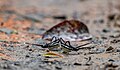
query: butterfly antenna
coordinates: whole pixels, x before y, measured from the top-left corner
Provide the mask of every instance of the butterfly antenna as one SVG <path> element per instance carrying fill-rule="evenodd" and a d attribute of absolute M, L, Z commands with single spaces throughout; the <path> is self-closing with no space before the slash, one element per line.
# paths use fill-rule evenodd
<path fill-rule="evenodd" d="M 90 44 L 93 42 L 88 42 L 90 43 L 86 43 L 75 48 L 80 49 L 87 48 L 91 48 L 89 47 L 82 47 Z"/>

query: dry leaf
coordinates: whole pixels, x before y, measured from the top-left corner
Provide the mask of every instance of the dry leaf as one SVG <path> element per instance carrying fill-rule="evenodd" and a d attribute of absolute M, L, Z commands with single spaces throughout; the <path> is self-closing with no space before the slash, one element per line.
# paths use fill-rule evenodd
<path fill-rule="evenodd" d="M 43 56 L 48 57 L 58 57 L 63 58 L 63 56 L 57 53 L 53 52 L 48 52 L 45 54 L 43 54 Z"/>

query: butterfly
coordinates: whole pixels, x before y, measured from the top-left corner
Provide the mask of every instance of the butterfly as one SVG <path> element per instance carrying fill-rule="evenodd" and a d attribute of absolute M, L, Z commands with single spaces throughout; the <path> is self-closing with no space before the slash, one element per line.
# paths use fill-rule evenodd
<path fill-rule="evenodd" d="M 83 22 L 76 20 L 66 20 L 64 21 L 60 23 L 59 23 L 48 30 L 43 34 L 42 38 L 47 40 L 51 40 L 53 36 L 54 37 L 61 38 L 66 41 L 78 41 L 87 40 L 92 38 L 92 36 L 89 32 L 88 28 Z"/>

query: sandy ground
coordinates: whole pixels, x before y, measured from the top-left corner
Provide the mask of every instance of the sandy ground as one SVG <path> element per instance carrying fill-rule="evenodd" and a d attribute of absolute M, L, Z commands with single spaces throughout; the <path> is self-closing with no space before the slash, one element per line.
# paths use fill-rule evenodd
<path fill-rule="evenodd" d="M 8 0 L 10 1 L 5 0 L 3 1 L 1 0 L 0 3 L 0 55 L 0 70 L 120 70 L 120 18 L 120 1 L 118 0 Z M 92 47 L 88 49 L 81 49 L 77 52 L 73 52 L 73 51 L 68 54 L 64 54 L 60 53 L 58 54 L 63 55 L 63 58 L 57 57 L 59 58 L 47 58 L 42 55 L 47 52 L 45 50 L 39 46 L 24 44 L 24 42 L 34 43 L 41 44 L 45 41 L 41 39 L 41 35 L 47 30 L 53 26 L 66 19 L 62 18 L 57 18 L 55 17 L 60 17 L 62 16 L 69 20 L 71 19 L 75 19 L 79 20 L 83 22 L 88 26 L 90 33 L 93 36 L 92 41 L 94 42 L 89 45 L 86 46 L 88 47 Z M 21 43 L 19 44 L 8 42 L 2 42 L 5 41 L 17 41 Z M 14 32 L 18 31 L 18 34 L 11 34 L 12 30 Z M 7 24 L 2 26 L 2 22 L 4 22 Z M 4 30 L 1 28 L 5 28 Z M 6 33 L 1 33 L 4 32 Z"/>

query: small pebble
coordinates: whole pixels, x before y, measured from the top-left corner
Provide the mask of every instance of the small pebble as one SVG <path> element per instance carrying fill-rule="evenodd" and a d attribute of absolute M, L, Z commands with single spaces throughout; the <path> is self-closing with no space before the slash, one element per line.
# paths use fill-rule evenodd
<path fill-rule="evenodd" d="M 54 67 L 58 70 L 61 70 L 63 68 L 59 66 Z"/>
<path fill-rule="evenodd" d="M 74 63 L 74 65 L 83 65 L 79 63 L 78 63 Z"/>
<path fill-rule="evenodd" d="M 111 52 L 115 49 L 111 46 L 107 48 L 106 50 L 107 52 Z"/>
<path fill-rule="evenodd" d="M 28 57 L 27 58 L 31 56 L 27 55 L 24 57 Z"/>
<path fill-rule="evenodd" d="M 105 33 L 110 32 L 109 30 L 105 29 L 104 29 L 101 31 Z"/>
<path fill-rule="evenodd" d="M 104 20 L 102 19 L 98 21 L 101 23 L 104 23 Z"/>
<path fill-rule="evenodd" d="M 100 37 L 103 39 L 107 39 L 107 37 Z"/>
<path fill-rule="evenodd" d="M 15 62 L 14 65 L 16 66 L 20 66 L 20 62 Z"/>
<path fill-rule="evenodd" d="M 64 20 L 67 19 L 66 15 L 59 15 L 57 16 L 51 16 L 55 19 L 60 19 Z"/>
<path fill-rule="evenodd" d="M 114 14 L 112 14 L 108 16 L 108 20 L 111 21 L 113 21 L 114 20 L 116 15 Z"/>

